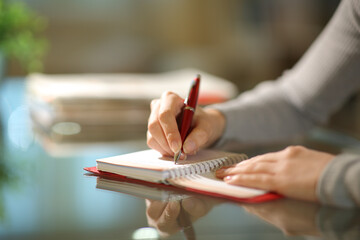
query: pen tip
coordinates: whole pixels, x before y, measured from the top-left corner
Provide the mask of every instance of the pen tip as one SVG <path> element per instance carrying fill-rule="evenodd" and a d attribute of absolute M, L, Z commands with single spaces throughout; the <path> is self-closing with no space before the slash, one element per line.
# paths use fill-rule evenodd
<path fill-rule="evenodd" d="M 179 152 L 175 153 L 174 158 L 174 162 L 176 165 L 181 155 L 181 149 Z"/>

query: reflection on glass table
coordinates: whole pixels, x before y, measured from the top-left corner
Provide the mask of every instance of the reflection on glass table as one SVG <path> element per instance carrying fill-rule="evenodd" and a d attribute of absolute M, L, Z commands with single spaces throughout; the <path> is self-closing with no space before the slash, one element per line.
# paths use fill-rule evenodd
<path fill-rule="evenodd" d="M 252 214 L 267 222 L 271 225 L 279 229 L 283 232 L 285 237 L 303 237 L 311 239 L 358 239 L 360 236 L 359 226 L 360 218 L 360 210 L 347 210 L 321 206 L 311 203 L 297 201 L 289 199 L 282 199 L 276 201 L 252 205 L 239 205 L 236 207 L 245 209 L 248 213 Z M 146 213 L 149 226 L 155 227 L 160 235 L 169 237 L 179 231 L 184 229 L 178 221 L 181 211 L 185 211 L 189 216 L 190 220 L 194 222 L 203 217 L 216 205 L 221 203 L 218 201 L 210 201 L 206 199 L 190 197 L 181 201 L 174 201 L 166 202 L 146 200 L 146 204 L 147 208 Z M 195 236 L 185 236 L 188 239 L 195 239 Z M 220 221 L 224 220 L 219 218 Z"/>
<path fill-rule="evenodd" d="M 220 198 L 205 196 L 171 188 L 167 189 L 154 187 L 150 185 L 136 184 L 131 181 L 118 181 L 106 179 L 98 177 L 96 187 L 103 190 L 117 192 L 120 194 L 128 194 L 142 198 L 146 198 L 146 216 L 149 227 L 156 229 L 158 236 L 169 238 L 176 238 L 182 236 L 186 239 L 196 239 L 199 232 L 199 238 L 206 236 L 211 232 L 213 237 L 227 235 L 234 236 L 233 229 L 230 233 L 218 232 L 213 232 L 205 229 L 208 233 L 203 233 L 204 229 L 197 230 L 197 221 L 204 221 L 208 214 L 212 215 L 212 211 L 218 212 L 215 219 L 219 221 L 218 225 L 227 224 L 231 222 L 241 228 L 242 222 L 237 222 L 233 223 L 234 218 L 224 212 L 219 213 L 218 209 L 227 209 L 223 206 L 231 206 L 232 211 L 240 211 L 248 218 L 255 216 L 263 221 L 262 224 L 274 227 L 282 232 L 284 237 L 288 238 L 311 237 L 311 239 L 357 239 L 360 235 L 359 227 L 360 217 L 360 210 L 332 208 L 308 202 L 289 199 L 281 199 L 269 202 L 254 204 L 247 204 L 231 202 Z M 235 236 L 240 234 L 236 231 Z"/>

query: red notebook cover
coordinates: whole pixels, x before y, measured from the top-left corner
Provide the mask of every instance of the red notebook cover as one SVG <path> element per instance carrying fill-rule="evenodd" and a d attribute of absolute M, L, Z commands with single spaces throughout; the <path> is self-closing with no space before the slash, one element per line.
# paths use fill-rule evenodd
<path fill-rule="evenodd" d="M 250 198 L 240 198 L 211 192 L 198 190 L 199 189 L 187 188 L 179 188 L 171 185 L 167 185 L 162 183 L 157 183 L 149 182 L 141 180 L 129 178 L 125 176 L 107 172 L 100 171 L 95 167 L 88 167 L 83 169 L 85 170 L 94 174 L 94 175 L 113 180 L 124 181 L 139 184 L 143 184 L 148 186 L 159 187 L 166 189 L 185 190 L 191 192 L 198 193 L 210 196 L 215 197 L 226 199 L 233 201 L 245 203 L 259 203 L 273 200 L 283 198 L 283 196 L 276 193 L 271 192 L 258 196 Z"/>

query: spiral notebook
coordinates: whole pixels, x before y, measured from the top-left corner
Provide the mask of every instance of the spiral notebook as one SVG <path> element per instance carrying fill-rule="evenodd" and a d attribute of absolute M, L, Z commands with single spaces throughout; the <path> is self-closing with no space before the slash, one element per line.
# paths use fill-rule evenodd
<path fill-rule="evenodd" d="M 215 175 L 215 170 L 221 167 L 232 165 L 248 158 L 245 154 L 232 153 L 213 150 L 201 150 L 196 155 L 190 156 L 185 160 L 179 161 L 180 164 L 175 165 L 172 158 L 161 157 L 161 154 L 153 150 L 145 150 L 141 151 L 107 158 L 96 159 L 97 164 L 96 168 L 85 168 L 85 170 L 95 173 L 101 176 L 119 176 L 119 179 L 125 177 L 153 183 L 171 185 L 175 187 L 198 193 L 240 201 L 253 202 L 259 202 L 279 198 L 280 196 L 276 194 L 261 190 L 226 184 L 222 179 L 218 179 Z"/>

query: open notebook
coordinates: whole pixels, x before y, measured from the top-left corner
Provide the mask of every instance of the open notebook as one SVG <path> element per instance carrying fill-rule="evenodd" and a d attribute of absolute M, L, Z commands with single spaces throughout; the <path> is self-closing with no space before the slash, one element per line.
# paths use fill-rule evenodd
<path fill-rule="evenodd" d="M 108 176 L 123 176 L 147 182 L 167 184 L 190 191 L 239 201 L 254 202 L 258 202 L 275 199 L 281 196 L 261 190 L 231 185 L 227 184 L 220 179 L 216 178 L 214 171 L 221 167 L 231 165 L 247 159 L 245 154 L 232 153 L 213 150 L 201 150 L 196 155 L 191 156 L 175 165 L 172 158 L 161 157 L 161 154 L 153 150 L 145 150 L 137 152 L 106 158 L 96 160 L 97 164 L 96 168 L 85 168 L 85 170 L 101 175 Z"/>

